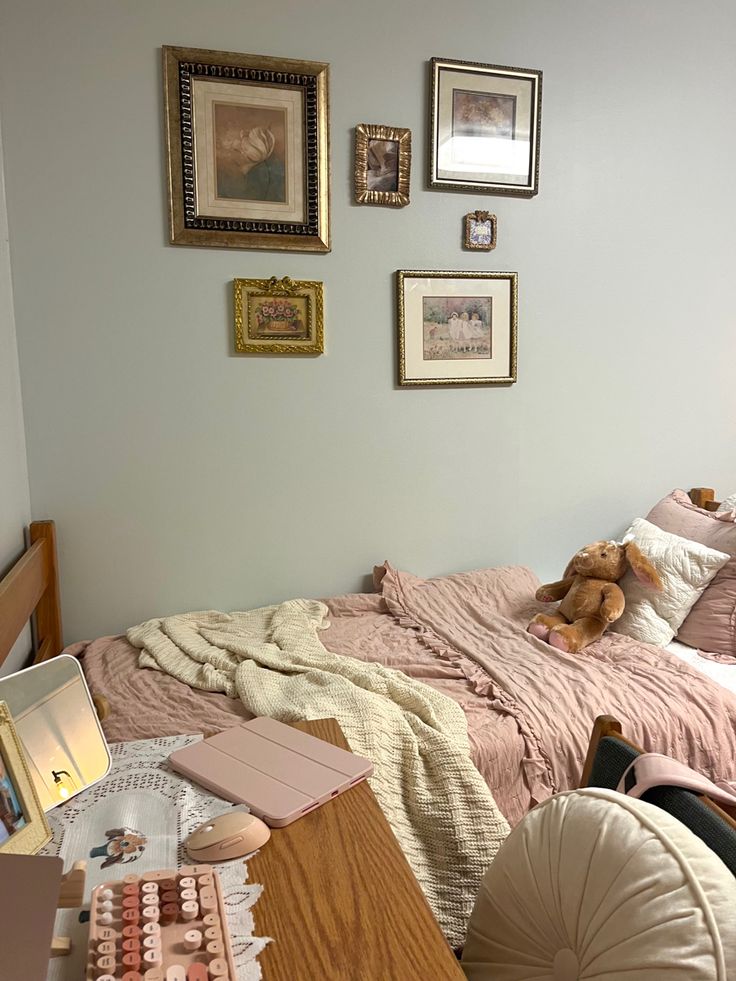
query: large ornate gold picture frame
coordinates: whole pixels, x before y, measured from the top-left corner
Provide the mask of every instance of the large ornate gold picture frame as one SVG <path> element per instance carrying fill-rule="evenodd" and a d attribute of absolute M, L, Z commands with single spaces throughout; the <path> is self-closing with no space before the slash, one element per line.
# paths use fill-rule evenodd
<path fill-rule="evenodd" d="M 357 203 L 401 207 L 408 205 L 410 200 L 411 135 L 410 129 L 378 125 L 360 124 L 355 127 L 355 199 Z"/>
<path fill-rule="evenodd" d="M 330 252 L 329 197 L 328 64 L 209 50 L 164 46 L 163 58 L 171 243 L 180 245 L 315 252 Z"/>
<path fill-rule="evenodd" d="M 538 193 L 541 126 L 542 71 L 533 69 L 515 68 L 446 59 L 432 58 L 430 65 L 430 127 L 429 186 L 436 189 L 482 192 L 530 197 Z"/>
<path fill-rule="evenodd" d="M 36 854 L 51 838 L 51 832 L 32 780 L 21 743 L 18 737 L 6 702 L 0 702 L 0 852 L 19 854 Z"/>
<path fill-rule="evenodd" d="M 289 355 L 316 355 L 324 353 L 323 283 L 315 281 L 303 281 L 272 277 L 268 279 L 234 279 L 235 349 L 237 353 Z"/>

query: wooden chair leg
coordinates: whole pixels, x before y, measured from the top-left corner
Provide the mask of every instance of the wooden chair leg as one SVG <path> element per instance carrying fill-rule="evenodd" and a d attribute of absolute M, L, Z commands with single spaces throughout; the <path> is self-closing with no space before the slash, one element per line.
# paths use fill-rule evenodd
<path fill-rule="evenodd" d="M 595 756 L 597 751 L 600 740 L 606 736 L 614 734 L 619 736 L 623 733 L 621 725 L 613 716 L 599 716 L 595 720 L 581 777 L 580 787 L 584 787 L 588 786 Z"/>

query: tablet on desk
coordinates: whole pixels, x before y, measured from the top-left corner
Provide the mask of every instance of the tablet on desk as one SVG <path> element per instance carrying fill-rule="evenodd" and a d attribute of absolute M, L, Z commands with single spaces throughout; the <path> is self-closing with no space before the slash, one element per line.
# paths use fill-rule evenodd
<path fill-rule="evenodd" d="M 262 716 L 170 754 L 170 762 L 176 770 L 232 802 L 246 804 L 252 813 L 272 827 L 283 827 L 342 793 L 372 774 L 373 767 L 370 761 L 275 720 Z"/>

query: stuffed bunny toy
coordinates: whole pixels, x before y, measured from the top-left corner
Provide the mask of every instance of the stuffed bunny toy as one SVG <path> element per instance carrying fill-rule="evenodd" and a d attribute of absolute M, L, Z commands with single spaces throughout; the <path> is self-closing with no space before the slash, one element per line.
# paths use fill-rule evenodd
<path fill-rule="evenodd" d="M 623 614 L 625 603 L 624 593 L 616 583 L 630 567 L 635 576 L 646 586 L 661 592 L 663 586 L 658 573 L 634 542 L 599 541 L 582 548 L 567 565 L 562 581 L 541 585 L 534 596 L 541 602 L 562 601 L 556 611 L 548 614 L 536 614 L 527 628 L 528 632 L 564 652 L 575 653 L 599 639 L 608 627 Z"/>

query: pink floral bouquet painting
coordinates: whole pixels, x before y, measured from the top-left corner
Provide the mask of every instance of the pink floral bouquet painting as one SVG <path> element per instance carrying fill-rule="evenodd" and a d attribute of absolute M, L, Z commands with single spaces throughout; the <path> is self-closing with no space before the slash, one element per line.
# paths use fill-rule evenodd
<path fill-rule="evenodd" d="M 249 336 L 253 338 L 278 338 L 283 337 L 303 339 L 309 336 L 308 313 L 308 300 L 304 297 L 279 298 L 266 296 L 253 296 L 251 300 L 251 315 L 249 323 Z"/>

